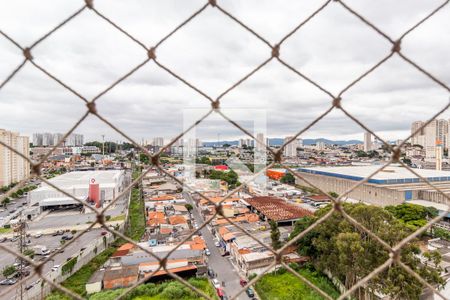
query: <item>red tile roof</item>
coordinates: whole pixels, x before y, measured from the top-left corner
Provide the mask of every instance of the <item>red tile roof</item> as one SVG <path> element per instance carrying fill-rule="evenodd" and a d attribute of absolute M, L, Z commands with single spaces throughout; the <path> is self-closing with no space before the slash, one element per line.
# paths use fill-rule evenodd
<path fill-rule="evenodd" d="M 183 216 L 179 215 L 174 215 L 169 217 L 169 223 L 173 225 L 182 224 L 186 224 L 187 222 L 187 221 Z"/>
<path fill-rule="evenodd" d="M 276 221 L 290 220 L 297 219 L 303 217 L 312 215 L 312 213 L 307 210 L 294 205 L 287 202 L 282 199 L 276 197 L 262 196 L 260 197 L 255 197 L 247 199 L 246 200 L 250 205 L 270 219 Z"/>

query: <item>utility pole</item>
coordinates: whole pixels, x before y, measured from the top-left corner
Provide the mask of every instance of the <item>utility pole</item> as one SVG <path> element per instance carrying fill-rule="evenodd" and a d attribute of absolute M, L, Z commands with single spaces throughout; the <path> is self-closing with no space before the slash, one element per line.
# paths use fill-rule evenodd
<path fill-rule="evenodd" d="M 25 220 L 23 219 L 22 215 L 20 215 L 18 224 L 16 225 L 17 227 L 13 230 L 18 232 L 18 248 L 21 254 L 23 255 L 26 249 L 26 227 L 27 225 Z M 19 277 L 20 285 L 17 287 L 18 291 L 16 289 L 15 298 L 16 299 L 18 299 L 23 300 L 24 296 L 23 289 L 23 283 L 21 282 L 24 277 L 24 266 L 25 262 L 23 259 L 19 258 L 19 270 L 18 270 L 20 275 Z"/>
<path fill-rule="evenodd" d="M 105 144 L 105 138 L 104 140 L 105 136 L 106 135 L 102 135 L 102 156 L 106 155 L 105 154 L 104 151 L 105 153 L 105 147 L 104 142 Z"/>

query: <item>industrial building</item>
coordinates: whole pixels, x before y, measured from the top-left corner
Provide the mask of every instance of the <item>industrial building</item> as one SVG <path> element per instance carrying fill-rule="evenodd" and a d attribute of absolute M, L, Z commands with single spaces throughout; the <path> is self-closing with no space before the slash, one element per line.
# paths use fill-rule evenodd
<path fill-rule="evenodd" d="M 123 189 L 124 171 L 120 170 L 101 170 L 97 171 L 77 171 L 64 174 L 48 180 L 55 186 L 78 199 L 84 201 L 89 198 L 99 206 L 104 202 L 110 201 L 116 197 Z M 78 202 L 50 186 L 44 183 L 40 187 L 32 191 L 28 194 L 28 201 L 30 206 L 37 205 L 43 210 L 53 207 L 62 206 L 75 205 L 79 204 Z"/>
<path fill-rule="evenodd" d="M 347 197 L 351 199 L 371 204 L 383 206 L 390 205 L 397 205 L 409 200 L 423 200 L 438 203 L 446 203 L 446 199 L 439 193 L 422 180 L 405 168 L 400 166 L 389 166 L 384 169 L 373 176 L 369 180 L 352 191 Z M 326 192 L 335 192 L 341 195 L 362 180 L 382 167 L 378 165 L 371 165 L 369 166 L 322 167 L 308 168 L 301 168 L 297 169 L 300 175 L 312 184 Z M 445 194 L 450 194 L 450 172 L 424 169 L 415 169 L 416 173 L 425 178 L 441 189 Z M 296 178 L 296 183 L 302 185 L 309 185 L 304 181 Z"/>
<path fill-rule="evenodd" d="M 280 198 L 268 196 L 259 196 L 257 197 L 248 198 L 242 201 L 247 203 L 251 211 L 258 214 L 260 218 L 266 221 L 270 221 L 271 220 L 276 222 L 280 225 L 293 225 L 297 219 L 307 216 L 311 216 L 312 213 L 298 206 L 291 204 Z"/>

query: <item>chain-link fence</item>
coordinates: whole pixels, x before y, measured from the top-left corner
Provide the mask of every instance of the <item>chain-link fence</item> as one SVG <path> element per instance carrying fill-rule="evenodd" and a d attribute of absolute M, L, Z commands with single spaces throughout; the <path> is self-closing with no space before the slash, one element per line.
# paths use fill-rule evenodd
<path fill-rule="evenodd" d="M 343 1 L 324 1 L 312 14 L 302 21 L 275 44 L 271 44 L 263 35 L 256 32 L 245 23 L 221 6 L 221 1 L 209 0 L 184 21 L 153 45 L 149 47 L 96 8 L 93 0 L 86 0 L 80 8 L 43 36 L 30 45 L 26 46 L 21 45 L 10 35 L 0 29 L 0 35 L 16 46 L 23 55 L 23 61 L 0 83 L 0 92 L 26 64 L 30 64 L 48 76 L 49 80 L 54 80 L 69 92 L 84 101 L 87 109 L 84 114 L 55 146 L 39 162 L 34 162 L 19 152 L 0 141 L 2 145 L 31 163 L 31 175 L 1 197 L 1 201 L 24 186 L 29 179 L 38 178 L 43 182 L 79 203 L 96 214 L 97 221 L 81 232 L 79 237 L 97 224 L 105 225 L 104 213 L 121 197 L 130 191 L 132 187 L 142 180 L 151 167 L 146 170 L 108 204 L 101 209 L 94 208 L 59 188 L 42 176 L 41 166 L 58 146 L 90 115 L 95 116 L 121 135 L 148 156 L 153 166 L 185 188 L 199 195 L 216 207 L 215 214 L 182 241 L 163 258 L 159 257 L 118 231 L 104 225 L 105 229 L 145 252 L 159 261 L 159 267 L 150 276 L 163 269 L 172 277 L 205 298 L 211 299 L 208 295 L 168 269 L 166 265 L 169 256 L 184 242 L 188 240 L 215 217 L 220 215 L 275 255 L 276 259 L 267 269 L 268 271 L 277 264 L 281 264 L 290 272 L 327 299 L 331 297 L 295 271 L 281 259 L 281 253 L 335 213 L 341 214 L 345 219 L 360 230 L 365 232 L 387 250 L 390 254 L 389 259 L 340 295 L 339 299 L 345 299 L 381 272 L 393 265 L 398 265 L 424 285 L 445 299 L 441 293 L 402 262 L 400 252 L 404 246 L 443 218 L 443 215 L 438 216 L 394 246 L 391 246 L 362 225 L 343 210 L 342 200 L 350 193 L 392 163 L 398 163 L 449 201 L 448 195 L 435 185 L 400 160 L 401 148 L 412 136 L 420 131 L 449 107 L 449 103 L 439 111 L 399 145 L 395 146 L 388 143 L 348 111 L 345 105 L 345 94 L 362 80 L 393 57 L 397 56 L 433 81 L 448 93 L 450 89 L 444 82 L 437 78 L 402 52 L 402 42 L 413 31 L 449 4 L 449 0 L 445 1 L 397 38 L 391 37 L 357 11 Z M 341 110 L 345 115 L 382 142 L 391 154 L 390 160 L 369 176 L 358 182 L 347 191 L 336 198 L 319 189 L 318 190 L 332 199 L 332 209 L 311 226 L 284 245 L 281 249 L 275 250 L 257 239 L 240 225 L 222 214 L 222 203 L 245 186 L 245 183 L 227 193 L 220 202 L 216 203 L 206 196 L 193 190 L 160 166 L 160 155 L 212 113 L 217 113 L 234 126 L 258 143 L 264 143 L 253 136 L 250 132 L 228 117 L 221 110 L 221 101 L 233 90 L 260 70 L 271 61 L 276 61 L 299 76 L 299 80 L 305 80 L 324 93 L 330 100 L 329 108 L 279 148 L 275 150 L 263 144 L 272 157 L 274 162 L 250 178 L 252 180 L 275 164 L 280 164 L 297 178 L 309 183 L 307 179 L 293 169 L 283 165 L 283 149 L 334 110 Z M 96 107 L 97 101 L 131 75 L 151 61 L 211 103 L 210 111 L 187 129 L 179 134 L 155 154 L 150 153 L 126 133 L 106 119 Z M 169 65 L 162 64 L 158 59 L 158 48 L 187 24 L 203 13 L 207 9 L 213 9 L 231 19 L 245 31 L 249 32 L 267 46 L 267 59 L 223 92 L 217 97 L 210 96 L 171 69 Z M 367 26 L 392 45 L 384 57 L 345 87 L 339 93 L 334 94 L 294 67 L 282 57 L 280 52 L 285 42 L 330 5 L 339 5 L 361 21 L 361 26 Z M 94 13 L 101 20 L 109 24 L 142 48 L 148 57 L 113 83 L 100 93 L 91 99 L 84 97 L 82 91 L 76 91 L 33 59 L 33 49 L 74 19 L 84 13 Z M 0 248 L 29 263 L 43 280 L 52 287 L 76 299 L 83 298 L 45 276 L 42 271 L 43 265 L 52 260 L 56 253 L 51 254 L 47 259 L 38 263 L 8 247 L 0 244 Z M 233 298 L 235 298 L 264 275 L 264 272 L 246 284 Z M 148 278 L 148 276 L 132 286 L 125 289 L 119 298 L 123 297 Z M 75 241 L 71 240 L 62 247 L 67 247 Z"/>

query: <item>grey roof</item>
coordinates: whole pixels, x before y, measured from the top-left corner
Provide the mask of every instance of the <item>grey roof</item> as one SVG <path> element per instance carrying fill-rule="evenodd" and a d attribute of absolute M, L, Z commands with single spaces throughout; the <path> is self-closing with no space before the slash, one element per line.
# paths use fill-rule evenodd
<path fill-rule="evenodd" d="M 96 283 L 99 282 L 103 281 L 105 270 L 97 270 L 91 277 L 88 282 L 88 284 Z"/>
<path fill-rule="evenodd" d="M 143 251 L 136 251 L 134 252 L 122 257 L 121 261 L 123 265 L 134 265 L 146 262 L 153 262 L 158 261 L 154 257 Z M 184 249 L 180 249 L 173 252 L 169 257 L 169 259 L 185 259 L 194 258 L 202 256 L 202 251 L 200 250 Z M 164 258 L 169 252 L 168 250 L 163 252 L 153 253 L 160 258 Z"/>

